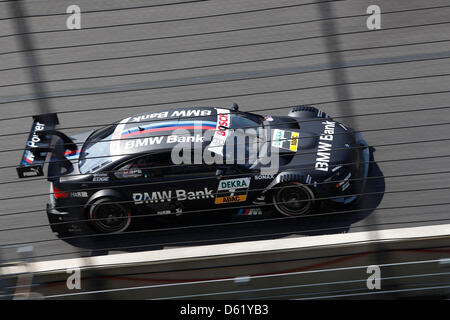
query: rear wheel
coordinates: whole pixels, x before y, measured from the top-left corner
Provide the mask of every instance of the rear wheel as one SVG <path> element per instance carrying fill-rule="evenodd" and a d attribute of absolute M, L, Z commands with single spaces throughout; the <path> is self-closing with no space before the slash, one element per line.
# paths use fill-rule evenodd
<path fill-rule="evenodd" d="M 125 231 L 129 226 L 131 222 L 131 212 L 130 207 L 120 202 L 120 200 L 115 198 L 101 198 L 92 204 L 89 209 L 89 217 L 93 226 L 98 232 L 105 233 L 119 233 Z"/>
<path fill-rule="evenodd" d="M 273 193 L 272 198 L 273 203 L 277 211 L 281 214 L 287 216 L 297 216 L 309 214 L 315 209 L 316 205 L 316 198 L 313 190 L 309 187 L 296 182 L 294 182 L 289 184 L 282 186 L 277 190 Z"/>

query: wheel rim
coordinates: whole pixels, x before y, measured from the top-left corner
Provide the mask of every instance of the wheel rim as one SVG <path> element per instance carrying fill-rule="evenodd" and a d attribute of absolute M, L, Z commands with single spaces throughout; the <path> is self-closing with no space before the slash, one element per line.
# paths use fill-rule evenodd
<path fill-rule="evenodd" d="M 308 213 L 311 209 L 313 205 L 314 200 L 314 196 L 313 192 L 309 188 L 302 186 L 294 186 L 290 185 L 279 190 L 276 195 L 275 200 L 275 205 L 282 214 L 291 216 L 294 215 L 296 216 Z"/>
<path fill-rule="evenodd" d="M 128 210 L 123 206 L 119 204 L 115 204 L 111 203 L 107 204 L 103 204 L 99 204 L 94 206 L 91 210 L 91 218 L 94 225 L 101 231 L 105 233 L 116 233 L 121 232 L 127 228 L 130 222 L 130 214 Z"/>

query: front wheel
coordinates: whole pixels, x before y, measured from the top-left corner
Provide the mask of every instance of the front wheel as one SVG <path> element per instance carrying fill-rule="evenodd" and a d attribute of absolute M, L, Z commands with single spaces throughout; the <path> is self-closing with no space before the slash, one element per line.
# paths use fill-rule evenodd
<path fill-rule="evenodd" d="M 310 214 L 316 206 L 317 201 L 313 190 L 309 187 L 296 182 L 295 182 L 282 186 L 277 190 L 273 193 L 272 200 L 275 207 L 277 211 L 281 214 L 285 216 L 297 216 Z"/>
<path fill-rule="evenodd" d="M 119 233 L 125 231 L 129 226 L 131 222 L 131 212 L 130 207 L 126 205 L 121 203 L 119 199 L 111 198 L 101 198 L 92 204 L 89 209 L 89 217 L 94 228 L 98 231 L 102 233 Z"/>

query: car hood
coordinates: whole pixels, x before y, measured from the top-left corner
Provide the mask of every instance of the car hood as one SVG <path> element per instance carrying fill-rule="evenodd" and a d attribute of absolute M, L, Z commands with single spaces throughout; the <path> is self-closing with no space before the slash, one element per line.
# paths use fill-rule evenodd
<path fill-rule="evenodd" d="M 280 159 L 285 158 L 286 161 L 280 161 L 281 166 L 288 168 L 304 169 L 306 171 L 315 171 L 319 174 L 325 174 L 330 171 L 333 167 L 354 161 L 357 152 L 355 148 L 356 144 L 353 130 L 330 118 L 301 119 L 290 117 L 274 117 L 270 127 L 272 147 L 279 148 L 281 156 Z"/>

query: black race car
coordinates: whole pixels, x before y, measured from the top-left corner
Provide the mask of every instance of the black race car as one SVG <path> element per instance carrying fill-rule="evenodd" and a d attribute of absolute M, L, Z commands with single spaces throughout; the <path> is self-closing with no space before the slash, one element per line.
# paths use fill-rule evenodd
<path fill-rule="evenodd" d="M 299 216 L 313 213 L 319 203 L 325 201 L 343 204 L 353 203 L 362 192 L 367 177 L 369 161 L 369 147 L 358 133 L 331 118 L 323 112 L 311 106 L 294 106 L 287 116 L 264 116 L 240 111 L 235 103 L 232 109 L 213 107 L 192 107 L 138 114 L 97 130 L 69 137 L 55 128 L 59 121 L 56 114 L 36 115 L 25 149 L 22 160 L 17 169 L 20 178 L 42 176 L 44 163 L 48 162 L 48 180 L 50 184 L 50 202 L 47 206 L 47 212 L 52 230 L 61 233 L 83 220 L 99 233 L 119 233 L 127 229 L 136 217 L 155 215 L 177 215 L 193 213 L 214 214 L 215 209 L 248 210 L 262 206 L 273 206 L 280 215 Z"/>

